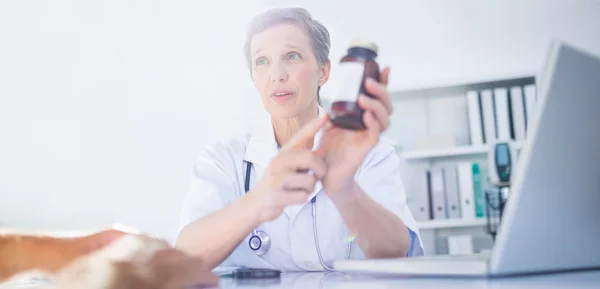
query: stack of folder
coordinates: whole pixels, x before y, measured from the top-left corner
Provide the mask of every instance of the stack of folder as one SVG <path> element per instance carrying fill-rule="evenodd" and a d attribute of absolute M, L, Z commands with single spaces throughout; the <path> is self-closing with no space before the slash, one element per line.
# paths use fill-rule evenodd
<path fill-rule="evenodd" d="M 479 91 L 470 91 L 466 94 L 467 102 L 469 125 L 470 139 L 471 145 L 477 146 L 481 145 L 488 144 L 495 140 L 506 141 L 510 140 L 519 141 L 524 141 L 526 136 L 528 118 L 532 115 L 535 108 L 536 94 L 536 87 L 534 83 L 523 87 L 519 86 L 504 88 L 487 89 Z"/>

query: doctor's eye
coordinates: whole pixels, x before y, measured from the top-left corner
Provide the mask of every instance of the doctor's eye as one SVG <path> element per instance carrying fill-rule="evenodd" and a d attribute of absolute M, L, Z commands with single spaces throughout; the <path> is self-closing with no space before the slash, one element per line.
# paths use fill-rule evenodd
<path fill-rule="evenodd" d="M 291 60 L 303 59 L 302 58 L 302 57 L 299 53 L 295 52 L 291 52 L 286 55 L 286 59 Z"/>
<path fill-rule="evenodd" d="M 265 57 L 259 57 L 260 58 L 256 59 L 255 63 L 257 67 L 258 66 L 263 65 L 267 63 L 267 61 Z"/>

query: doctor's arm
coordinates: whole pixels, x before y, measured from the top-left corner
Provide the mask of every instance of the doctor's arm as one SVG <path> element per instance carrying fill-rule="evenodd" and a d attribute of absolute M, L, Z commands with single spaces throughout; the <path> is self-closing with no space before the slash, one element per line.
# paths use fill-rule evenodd
<path fill-rule="evenodd" d="M 214 268 L 223 262 L 254 228 L 259 224 L 259 220 L 252 195 L 245 195 L 236 201 L 221 209 L 200 218 L 183 227 L 176 241 L 176 247 L 191 255 L 199 257 L 204 260 L 208 268 Z"/>
<path fill-rule="evenodd" d="M 362 131 L 350 131 L 331 126 L 325 131 L 320 150 L 324 153 L 330 167 L 324 186 L 328 196 L 332 199 L 344 221 L 366 258 L 390 258 L 414 255 L 413 248 L 417 249 L 415 254 L 420 255 L 422 250 L 413 246 L 418 238 L 415 222 L 406 204 L 406 198 L 399 170 L 400 162 L 393 146 L 380 144 L 380 135 L 389 125 L 389 117 L 393 111 L 393 106 L 387 87 L 390 69 L 386 67 L 381 73 L 380 82 L 370 79 L 365 82 L 365 89 L 374 97 L 360 96 L 358 103 L 365 111 L 363 119 L 367 129 Z M 354 177 L 363 162 L 365 162 L 356 181 Z"/>
<path fill-rule="evenodd" d="M 351 180 L 341 186 L 339 193 L 332 194 L 332 199 L 351 234 L 355 237 L 355 241 L 363 252 L 366 258 L 394 258 L 407 256 L 411 245 L 411 235 L 406 224 L 400 216 L 406 216 L 404 198 L 404 194 L 397 168 L 394 164 L 394 156 L 385 156 L 381 162 L 364 171 L 358 182 Z"/>

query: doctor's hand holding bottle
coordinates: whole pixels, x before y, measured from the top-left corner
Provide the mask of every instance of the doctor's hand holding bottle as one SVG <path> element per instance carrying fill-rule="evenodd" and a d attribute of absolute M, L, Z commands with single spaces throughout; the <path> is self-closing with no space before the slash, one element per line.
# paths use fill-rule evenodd
<path fill-rule="evenodd" d="M 326 126 L 318 148 L 317 152 L 324 157 L 329 170 L 323 180 L 324 191 L 334 200 L 338 197 L 345 197 L 340 193 L 354 184 L 354 175 L 364 160 L 366 156 L 379 142 L 379 136 L 389 127 L 389 117 L 394 109 L 386 87 L 388 83 L 390 68 L 384 68 L 380 75 L 380 82 L 370 78 L 365 81 L 365 89 L 372 97 L 361 95 L 358 100 L 358 104 L 364 111 L 362 118 L 367 129 L 363 130 L 350 130 L 338 127 L 329 122 Z"/>

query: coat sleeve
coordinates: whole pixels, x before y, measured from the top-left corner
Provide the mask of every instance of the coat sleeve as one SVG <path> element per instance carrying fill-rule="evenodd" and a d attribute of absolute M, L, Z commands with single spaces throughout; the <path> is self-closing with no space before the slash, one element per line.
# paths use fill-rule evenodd
<path fill-rule="evenodd" d="M 185 197 L 184 201 L 180 214 L 179 227 L 178 232 L 191 223 L 200 218 L 223 208 L 232 200 L 236 198 L 237 194 L 237 188 L 235 178 L 236 167 L 231 160 L 231 153 L 224 144 L 220 144 L 207 146 L 198 158 L 191 171 L 190 188 Z"/>
<path fill-rule="evenodd" d="M 388 144 L 380 143 L 370 154 L 357 177 L 357 181 L 360 186 L 368 195 L 385 208 L 396 214 L 404 223 L 408 230 L 411 240 L 411 244 L 407 256 L 418 256 L 423 255 L 423 246 L 415 219 L 410 211 L 406 201 L 406 195 L 400 173 L 400 159 L 396 154 L 394 148 Z M 356 253 L 352 254 L 353 258 L 364 258 L 364 254 L 356 244 L 353 249 Z"/>

